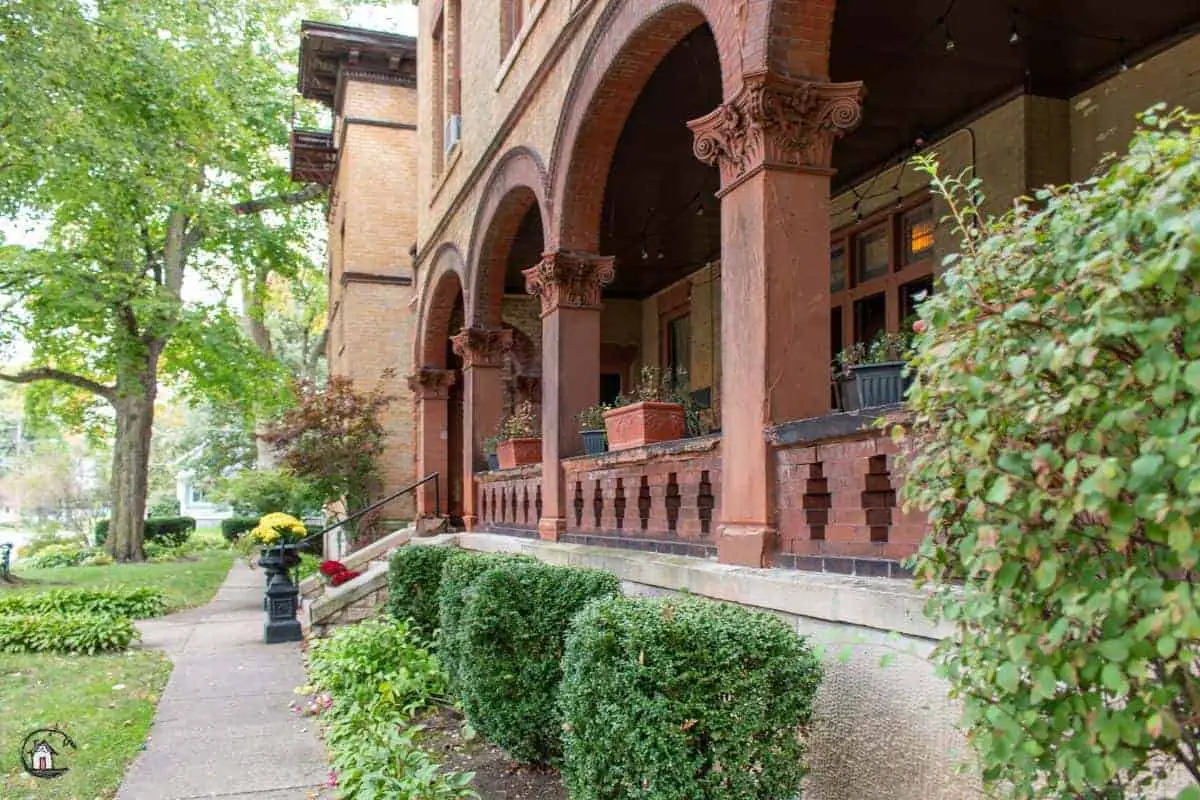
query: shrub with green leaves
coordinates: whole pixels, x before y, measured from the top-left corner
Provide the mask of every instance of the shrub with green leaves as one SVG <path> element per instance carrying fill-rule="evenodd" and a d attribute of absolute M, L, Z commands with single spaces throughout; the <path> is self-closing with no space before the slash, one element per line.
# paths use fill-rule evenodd
<path fill-rule="evenodd" d="M 196 530 L 196 519 L 189 517 L 150 517 L 144 521 L 144 541 L 157 543 L 169 547 L 180 545 Z M 106 543 L 110 522 L 107 518 L 96 523 L 94 533 L 97 546 Z"/>
<path fill-rule="evenodd" d="M 562 675 L 562 654 L 570 621 L 589 601 L 619 594 L 620 582 L 612 573 L 513 561 L 489 568 L 469 589 L 463 615 L 458 668 L 461 700 L 469 720 L 479 731 L 520 761 L 555 762 L 561 753 L 562 721 L 556 704 Z"/>
<path fill-rule="evenodd" d="M 19 566 L 24 569 L 48 569 L 77 566 L 87 562 L 95 551 L 91 548 L 75 543 L 64 543 L 44 546 L 34 555 L 19 560 Z"/>
<path fill-rule="evenodd" d="M 162 589 L 150 587 L 112 589 L 59 588 L 38 592 L 19 592 L 0 595 L 0 615 L 50 613 L 82 613 L 105 614 L 141 619 L 155 617 L 165 613 L 168 604 Z"/>
<path fill-rule="evenodd" d="M 243 517 L 239 516 L 225 519 L 221 521 L 220 526 L 223 537 L 229 542 L 233 542 L 247 532 L 255 528 L 258 524 L 260 517 Z"/>
<path fill-rule="evenodd" d="M 807 643 L 776 617 L 737 606 L 696 599 L 611 597 L 594 602 L 573 619 L 566 646 L 560 702 L 564 722 L 562 774 L 572 800 L 620 800 L 655 797 L 701 800 L 775 800 L 797 796 L 805 770 L 805 731 L 812 717 L 814 696 L 821 678 L 820 664 Z"/>
<path fill-rule="evenodd" d="M 424 705 L 431 697 L 445 693 L 444 679 L 435 657 L 425 649 L 410 635 L 408 625 L 402 621 L 387 619 L 368 619 L 358 624 L 339 628 L 328 638 L 315 640 L 310 651 L 309 672 L 312 683 L 340 700 L 369 702 L 377 696 L 381 685 L 386 683 L 397 706 Z"/>
<path fill-rule="evenodd" d="M 449 547 L 408 545 L 400 548 L 390 557 L 388 579 L 388 597 L 387 610 L 396 620 L 411 620 L 417 633 L 430 637 L 438 626 L 438 592 L 444 564 L 457 550 Z"/>
<path fill-rule="evenodd" d="M 1044 190 L 1002 219 L 983 220 L 967 196 L 977 184 L 936 175 L 935 164 L 925 162 L 963 240 L 935 294 L 921 306 L 911 429 L 905 500 L 930 511 L 932 532 L 915 563 L 919 582 L 937 587 L 929 612 L 956 630 L 936 651 L 941 669 L 965 707 L 965 724 L 987 783 L 1014 798 L 1144 797 L 1156 770 L 1181 765 L 1200 783 L 1200 614 L 1195 583 L 1200 558 L 1200 186 L 1200 116 L 1157 108 L 1146 114 L 1128 154 L 1082 185 Z M 1192 785 L 1177 797 L 1200 799 L 1200 787 Z"/>
<path fill-rule="evenodd" d="M 450 692 L 457 696 L 462 692 L 459 682 L 463 632 L 462 621 L 467 600 L 467 593 L 476 580 L 490 569 L 500 564 L 516 562 L 537 563 L 532 557 L 506 554 L 496 554 L 450 549 L 451 554 L 444 564 L 438 591 L 438 604 L 439 622 L 436 640 L 439 659 L 447 675 Z"/>
<path fill-rule="evenodd" d="M 86 654 L 123 650 L 140 637 L 130 618 L 99 613 L 68 613 L 39 611 L 35 613 L 0 615 L 0 653 L 27 653 L 52 652 Z"/>

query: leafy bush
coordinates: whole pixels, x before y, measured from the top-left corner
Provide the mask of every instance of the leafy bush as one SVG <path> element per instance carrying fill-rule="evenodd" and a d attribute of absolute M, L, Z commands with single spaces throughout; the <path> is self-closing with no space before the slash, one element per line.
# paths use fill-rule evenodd
<path fill-rule="evenodd" d="M 566 568 L 535 563 L 503 563 L 488 570 L 471 586 L 463 614 L 459 664 L 462 702 L 467 715 L 476 728 L 518 760 L 551 762 L 561 753 L 562 722 L 556 705 L 562 674 L 562 654 L 570 619 L 592 599 L 619 594 L 620 584 L 615 575 L 595 570 Z"/>
<path fill-rule="evenodd" d="M 183 543 L 196 530 L 196 519 L 189 517 L 150 517 L 144 521 L 144 542 L 154 542 L 168 546 L 175 546 Z M 96 523 L 94 532 L 97 546 L 105 543 L 107 538 L 110 520 L 101 520 Z"/>
<path fill-rule="evenodd" d="M 410 634 L 407 624 L 401 621 L 382 619 L 368 619 L 356 625 L 336 629 L 330 638 L 314 640 L 310 652 L 310 678 L 314 685 L 330 693 L 339 700 L 356 700 L 366 703 L 378 696 L 378 686 L 387 683 L 395 705 L 407 709 L 407 714 L 426 704 L 430 698 L 444 692 L 444 678 L 433 655 L 420 646 Z"/>
<path fill-rule="evenodd" d="M 180 515 L 181 511 L 180 503 L 176 495 L 163 493 L 150 499 L 147 504 L 147 516 L 151 518 L 174 517 Z"/>
<path fill-rule="evenodd" d="M 916 563 L 919 582 L 938 587 L 929 612 L 956 628 L 935 653 L 965 711 L 965 724 L 987 784 L 1014 798 L 1141 797 L 1156 770 L 1181 764 L 1200 782 L 1200 693 L 1197 688 L 1200 618 L 1194 584 L 1200 544 L 1200 257 L 1200 116 L 1157 109 L 1147 115 L 1126 156 L 1083 185 L 1036 192 L 1036 205 L 987 222 L 964 197 L 976 184 L 935 176 L 935 187 L 947 200 L 963 243 L 938 292 L 920 307 L 916 384 L 909 398 L 914 414 L 905 500 L 929 510 L 933 530 Z M 1195 785 L 1178 797 L 1200 797 Z"/>
<path fill-rule="evenodd" d="M 147 587 L 104 589 L 60 588 L 37 592 L 8 593 L 0 596 L 0 615 L 48 613 L 81 613 L 106 614 L 140 619 L 158 616 L 166 612 L 167 602 L 162 589 Z"/>
<path fill-rule="evenodd" d="M 458 550 L 448 547 L 408 545 L 400 548 L 392 555 L 389 562 L 387 611 L 397 620 L 412 620 L 413 629 L 422 635 L 431 636 L 437 627 L 439 614 L 438 601 L 438 592 L 444 564 Z"/>
<path fill-rule="evenodd" d="M 437 592 L 438 624 L 436 639 L 438 656 L 447 676 L 451 693 L 460 695 L 461 658 L 463 629 L 461 624 L 467 600 L 467 592 L 476 580 L 494 566 L 513 562 L 538 563 L 531 557 L 502 554 L 492 554 L 445 548 L 449 554 L 443 567 Z"/>
<path fill-rule="evenodd" d="M 221 532 L 225 539 L 230 542 L 234 542 L 244 534 L 253 529 L 258 525 L 259 517 L 243 517 L 239 516 L 229 518 L 222 520 L 220 524 Z"/>
<path fill-rule="evenodd" d="M 64 536 L 57 530 L 44 530 L 36 533 L 17 549 L 16 553 L 19 558 L 26 559 L 40 553 L 48 547 L 62 545 L 72 545 L 86 548 L 87 544 L 85 537 L 76 535 Z"/>
<path fill-rule="evenodd" d="M 298 517 L 319 510 L 322 504 L 310 485 L 287 470 L 277 469 L 247 469 L 221 481 L 218 488 L 218 497 L 230 505 L 235 513 L 244 517 L 259 517 L 275 511 L 284 510 Z"/>
<path fill-rule="evenodd" d="M 687 598 L 652 599 L 613 597 L 596 601 L 574 618 L 566 644 L 560 702 L 563 719 L 564 780 L 572 800 L 620 800 L 650 797 L 688 798 L 692 800 L 772 800 L 797 796 L 805 770 L 806 741 L 801 735 L 812 716 L 812 703 L 821 675 L 820 663 L 804 641 L 777 617 L 732 605 Z"/>
<path fill-rule="evenodd" d="M 36 569 L 41 569 L 77 566 L 88 560 L 95 552 L 90 548 L 77 544 L 66 543 L 45 546 L 36 555 L 21 559 L 20 564 L 21 568 Z"/>
<path fill-rule="evenodd" d="M 87 654 L 126 649 L 139 635 L 130 618 L 97 613 L 36 612 L 38 613 L 0 615 L 0 652 L 17 653 L 55 652 Z"/>

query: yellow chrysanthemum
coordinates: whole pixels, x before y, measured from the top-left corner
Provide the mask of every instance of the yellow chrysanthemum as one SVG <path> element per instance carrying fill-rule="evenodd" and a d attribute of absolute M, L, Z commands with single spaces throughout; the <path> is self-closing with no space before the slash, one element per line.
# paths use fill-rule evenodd
<path fill-rule="evenodd" d="M 276 512 L 263 516 L 256 527 L 250 531 L 250 535 L 254 541 L 264 545 L 273 545 L 281 542 L 285 537 L 287 541 L 294 541 L 304 537 L 307 531 L 303 523 L 295 517 L 284 513 Z"/>

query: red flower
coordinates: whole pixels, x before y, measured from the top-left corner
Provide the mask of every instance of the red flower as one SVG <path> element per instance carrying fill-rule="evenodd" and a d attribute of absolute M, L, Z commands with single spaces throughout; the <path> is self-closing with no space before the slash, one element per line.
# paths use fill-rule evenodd
<path fill-rule="evenodd" d="M 361 573 L 344 569 L 343 571 L 331 577 L 331 584 L 334 586 L 339 586 L 358 577 Z"/>
<path fill-rule="evenodd" d="M 319 572 L 324 576 L 332 578 L 348 570 L 341 562 L 334 560 L 326 560 L 319 565 Z"/>

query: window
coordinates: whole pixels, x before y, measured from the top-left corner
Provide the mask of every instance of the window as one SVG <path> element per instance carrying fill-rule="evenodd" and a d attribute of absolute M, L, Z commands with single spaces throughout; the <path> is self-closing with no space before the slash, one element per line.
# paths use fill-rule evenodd
<path fill-rule="evenodd" d="M 869 342 L 882 332 L 897 332 L 914 313 L 919 302 L 933 292 L 934 221 L 931 201 L 923 193 L 900 201 L 899 206 L 834 232 L 831 243 L 831 348 L 834 356 L 850 343 Z"/>
<path fill-rule="evenodd" d="M 665 364 L 671 380 L 678 385 L 687 385 L 687 375 L 690 368 L 690 347 L 691 339 L 689 314 L 682 314 L 666 321 L 665 354 Z"/>
<path fill-rule="evenodd" d="M 461 108 L 461 32 L 459 0 L 447 0 L 443 14 L 434 25 L 432 35 L 432 82 L 435 89 L 433 93 L 433 115 L 434 119 L 432 165 L 435 179 L 441 175 L 454 148 L 459 142 L 462 127 Z"/>
<path fill-rule="evenodd" d="M 608 405 L 615 404 L 619 397 L 622 391 L 622 376 L 618 373 L 602 373 L 600 376 L 600 402 Z"/>
<path fill-rule="evenodd" d="M 528 0 L 502 0 L 501 11 L 501 59 L 507 56 L 523 26 L 526 18 Z"/>

